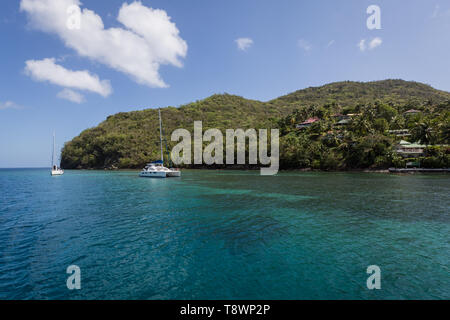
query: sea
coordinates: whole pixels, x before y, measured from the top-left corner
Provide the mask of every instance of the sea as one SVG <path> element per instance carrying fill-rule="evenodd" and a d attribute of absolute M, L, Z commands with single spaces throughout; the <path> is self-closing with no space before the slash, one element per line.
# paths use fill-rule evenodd
<path fill-rule="evenodd" d="M 181 178 L 160 179 L 138 178 L 138 171 L 66 171 L 63 176 L 50 177 L 50 169 L 0 169 L 0 300 L 130 299 L 135 300 L 206 299 L 450 299 L 450 176 L 446 174 L 420 174 L 398 175 L 382 173 L 310 172 L 282 172 L 275 176 L 261 176 L 258 171 L 204 170 L 183 170 Z M 377 267 L 377 289 L 367 284 L 374 281 L 373 265 Z M 69 286 L 77 281 L 79 289 Z"/>

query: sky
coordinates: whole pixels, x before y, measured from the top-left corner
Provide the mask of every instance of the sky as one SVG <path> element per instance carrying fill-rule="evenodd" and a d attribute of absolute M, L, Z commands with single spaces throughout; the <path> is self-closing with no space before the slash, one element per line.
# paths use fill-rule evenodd
<path fill-rule="evenodd" d="M 335 81 L 369 81 L 393 78 L 423 82 L 441 90 L 450 91 L 450 2 L 446 0 L 370 0 L 325 1 L 276 0 L 144 0 L 140 1 L 124 0 L 13 0 L 0 3 L 0 167 L 47 167 L 51 163 L 52 135 L 56 131 L 57 150 L 85 129 L 98 125 L 110 115 L 120 112 L 181 105 L 205 98 L 216 93 L 228 93 L 264 101 L 307 87 L 323 85 Z M 379 19 L 371 20 L 376 11 L 366 12 L 372 4 L 380 9 Z M 374 27 L 368 28 L 368 18 Z"/>

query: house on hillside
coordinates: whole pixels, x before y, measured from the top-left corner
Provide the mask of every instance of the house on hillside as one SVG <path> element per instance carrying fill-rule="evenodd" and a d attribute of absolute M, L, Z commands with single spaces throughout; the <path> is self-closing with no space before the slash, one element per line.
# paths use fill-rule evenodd
<path fill-rule="evenodd" d="M 338 126 L 348 125 L 351 121 L 351 119 L 349 118 L 345 119 L 345 118 L 341 120 L 336 123 L 337 127 Z"/>
<path fill-rule="evenodd" d="M 424 153 L 426 146 L 418 143 L 411 143 L 404 140 L 401 140 L 397 145 L 395 149 L 395 152 L 403 157 L 408 157 L 406 158 L 413 157 L 419 157 L 424 155 Z"/>
<path fill-rule="evenodd" d="M 296 129 L 302 129 L 310 127 L 313 124 L 319 121 L 320 121 L 320 119 L 316 117 L 312 118 L 310 118 L 305 121 L 301 123 L 296 125 Z"/>
<path fill-rule="evenodd" d="M 387 131 L 390 132 L 388 133 L 394 135 L 398 137 L 404 137 L 411 136 L 411 134 L 410 134 L 408 129 L 401 129 L 397 130 L 391 130 Z"/>

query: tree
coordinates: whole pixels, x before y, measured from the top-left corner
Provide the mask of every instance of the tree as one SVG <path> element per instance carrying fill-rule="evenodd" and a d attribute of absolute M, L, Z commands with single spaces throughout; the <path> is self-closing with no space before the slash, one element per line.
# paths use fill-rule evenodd
<path fill-rule="evenodd" d="M 436 143 L 435 142 L 437 137 L 436 133 L 437 133 L 432 120 L 428 119 L 424 119 L 423 121 L 417 122 L 411 132 L 412 136 L 412 139 L 428 146 L 428 145 Z"/>
<path fill-rule="evenodd" d="M 374 125 L 375 130 L 376 130 L 381 133 L 388 131 L 389 125 L 386 119 L 384 118 L 380 118 L 375 120 Z"/>

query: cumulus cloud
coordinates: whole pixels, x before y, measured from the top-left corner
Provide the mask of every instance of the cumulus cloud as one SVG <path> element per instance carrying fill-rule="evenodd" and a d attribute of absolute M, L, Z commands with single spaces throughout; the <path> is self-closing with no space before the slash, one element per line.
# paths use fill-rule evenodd
<path fill-rule="evenodd" d="M 382 40 L 380 37 L 375 37 L 370 41 L 368 45 L 366 43 L 366 39 L 362 39 L 357 45 L 361 52 L 367 51 L 365 50 L 367 49 L 372 50 L 381 45 L 383 41 Z"/>
<path fill-rule="evenodd" d="M 375 37 L 369 44 L 369 49 L 371 50 L 381 45 L 382 43 L 382 39 L 378 37 Z"/>
<path fill-rule="evenodd" d="M 19 109 L 23 108 L 19 105 L 11 101 L 8 101 L 4 102 L 0 102 L 0 110 L 13 109 Z"/>
<path fill-rule="evenodd" d="M 302 49 L 307 52 L 311 50 L 312 49 L 312 45 L 307 41 L 303 39 L 300 39 L 298 42 L 298 46 Z"/>
<path fill-rule="evenodd" d="M 84 102 L 85 100 L 83 95 L 73 90 L 67 88 L 59 92 L 57 96 L 62 99 L 64 99 L 79 104 Z"/>
<path fill-rule="evenodd" d="M 253 44 L 254 43 L 252 39 L 250 38 L 239 38 L 235 40 L 235 41 L 239 50 L 243 51 L 247 51 Z"/>
<path fill-rule="evenodd" d="M 185 41 L 180 38 L 178 29 L 164 10 L 148 8 L 144 6 L 139 2 L 134 2 L 131 4 L 124 3 L 119 12 L 118 21 L 141 37 L 145 39 L 150 47 L 156 62 L 170 64 L 181 67 L 183 63 L 178 59 L 185 56 L 187 52 L 187 45 Z"/>
<path fill-rule="evenodd" d="M 360 51 L 364 52 L 366 49 L 366 40 L 364 39 L 362 39 L 358 44 L 357 46 L 359 47 Z"/>
<path fill-rule="evenodd" d="M 79 55 L 101 63 L 113 69 L 126 74 L 138 83 L 152 87 L 167 87 L 166 83 L 161 79 L 159 72 L 160 65 L 165 64 L 182 67 L 181 59 L 187 55 L 187 43 L 179 36 L 179 31 L 165 11 L 147 7 L 138 1 L 128 4 L 124 3 L 119 12 L 118 21 L 123 24 L 124 28 L 105 28 L 101 17 L 91 10 L 85 8 L 79 12 L 79 28 L 69 28 L 67 24 L 71 16 L 68 12 L 68 8 L 75 6 L 79 8 L 82 3 L 78 0 L 21 0 L 20 9 L 27 14 L 30 25 L 34 28 L 48 33 L 55 34 L 63 41 L 66 46 L 76 51 Z"/>
<path fill-rule="evenodd" d="M 25 73 L 37 81 L 45 82 L 46 81 L 62 87 L 88 91 L 96 93 L 106 97 L 110 95 L 112 91 L 110 84 L 108 80 L 100 80 L 98 76 L 86 70 L 80 71 L 75 71 L 69 70 L 60 65 L 56 64 L 54 57 L 41 60 L 30 60 L 26 61 Z"/>

